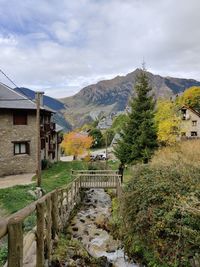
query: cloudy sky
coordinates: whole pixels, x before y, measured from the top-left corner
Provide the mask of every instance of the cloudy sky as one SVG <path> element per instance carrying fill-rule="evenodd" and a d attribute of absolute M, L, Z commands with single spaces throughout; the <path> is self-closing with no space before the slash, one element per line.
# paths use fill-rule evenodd
<path fill-rule="evenodd" d="M 37 90 L 43 89 L 49 96 L 60 97 L 72 95 L 85 86 L 103 79 L 108 79 L 118 75 L 126 74 L 141 66 L 141 61 L 145 60 L 148 70 L 161 75 L 200 79 L 200 0 L 65 0 L 0 0 L 0 67 L 18 86 L 22 86 Z M 1 74 L 0 81 L 5 82 Z"/>

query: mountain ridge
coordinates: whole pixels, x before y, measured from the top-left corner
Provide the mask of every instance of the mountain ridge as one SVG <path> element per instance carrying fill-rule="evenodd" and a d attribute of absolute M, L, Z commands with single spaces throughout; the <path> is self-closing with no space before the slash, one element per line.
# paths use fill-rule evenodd
<path fill-rule="evenodd" d="M 44 95 L 44 105 L 56 111 L 55 121 L 63 127 L 66 132 L 74 128 L 79 127 L 86 123 L 90 123 L 100 117 L 119 112 L 124 111 L 128 104 L 130 97 L 135 95 L 134 88 L 136 77 L 141 70 L 137 69 L 123 76 L 117 76 L 112 79 L 99 81 L 95 84 L 89 85 L 83 88 L 75 95 L 65 98 L 57 99 Z M 170 98 L 183 92 L 187 88 L 194 86 L 200 86 L 200 82 L 193 79 L 178 78 L 172 77 L 163 77 L 160 75 L 147 72 L 150 84 L 152 88 L 152 93 L 155 98 Z M 34 91 L 27 88 L 16 88 L 20 93 L 24 93 L 24 95 L 34 99 L 35 95 Z"/>
<path fill-rule="evenodd" d="M 131 96 L 132 95 L 136 95 L 133 88 L 135 83 L 136 77 L 141 70 L 137 69 L 132 72 L 124 76 L 117 76 L 112 79 L 100 81 L 95 84 L 88 85 L 82 89 L 76 94 L 72 96 L 60 99 L 68 107 L 64 113 L 65 118 L 74 126 L 79 126 L 94 119 L 92 115 L 94 114 L 102 114 L 102 112 L 106 115 L 115 112 L 123 111 L 126 107 Z M 178 78 L 172 77 L 163 77 L 160 75 L 147 72 L 150 84 L 152 88 L 152 93 L 156 98 L 169 98 L 181 93 L 187 88 L 194 86 L 200 86 L 200 82 L 193 79 Z"/>

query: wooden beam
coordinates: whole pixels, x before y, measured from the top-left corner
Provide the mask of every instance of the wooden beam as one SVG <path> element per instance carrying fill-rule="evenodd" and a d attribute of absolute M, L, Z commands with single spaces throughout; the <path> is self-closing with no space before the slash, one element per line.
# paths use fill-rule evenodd
<path fill-rule="evenodd" d="M 44 208 L 45 206 L 44 202 L 38 203 L 37 204 L 37 226 L 36 239 L 37 243 L 36 256 L 36 267 L 43 267 L 44 265 L 44 229 L 45 225 L 44 214 L 45 210 Z"/>
<path fill-rule="evenodd" d="M 23 237 L 22 222 L 17 222 L 13 219 L 10 219 L 8 223 L 8 267 L 22 267 L 23 265 Z"/>

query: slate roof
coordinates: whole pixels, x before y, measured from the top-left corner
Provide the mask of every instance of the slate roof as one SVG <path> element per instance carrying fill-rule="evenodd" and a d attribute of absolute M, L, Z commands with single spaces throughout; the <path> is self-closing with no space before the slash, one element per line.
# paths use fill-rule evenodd
<path fill-rule="evenodd" d="M 36 104 L 32 101 L 28 99 L 23 95 L 16 92 L 9 87 L 1 83 L 0 84 L 0 108 L 11 109 L 36 109 Z"/>
<path fill-rule="evenodd" d="M 0 109 L 23 109 L 34 110 L 37 108 L 35 103 L 22 94 L 13 90 L 13 89 L 2 83 L 0 83 Z M 41 108 L 41 109 L 46 110 L 50 112 L 54 112 L 55 111 L 48 109 L 50 108 L 42 107 Z"/>
<path fill-rule="evenodd" d="M 106 129 L 107 129 L 111 127 L 112 125 L 112 119 L 109 117 L 103 119 L 98 123 L 97 128 L 99 129 L 103 129 L 101 130 Z"/>
<path fill-rule="evenodd" d="M 58 132 L 62 131 L 63 129 L 63 127 L 56 123 L 56 127 L 55 131 Z"/>

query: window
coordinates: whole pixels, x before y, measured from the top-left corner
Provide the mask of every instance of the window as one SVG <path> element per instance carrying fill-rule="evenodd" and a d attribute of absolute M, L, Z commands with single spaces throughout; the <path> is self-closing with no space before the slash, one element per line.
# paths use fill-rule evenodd
<path fill-rule="evenodd" d="M 182 119 L 185 120 L 186 118 L 186 109 L 183 109 L 181 110 L 182 114 Z"/>
<path fill-rule="evenodd" d="M 197 121 L 195 120 L 192 121 L 192 126 L 197 126 Z"/>
<path fill-rule="evenodd" d="M 186 136 L 186 132 L 181 132 L 181 136 L 183 137 Z"/>
<path fill-rule="evenodd" d="M 196 131 L 192 131 L 191 134 L 191 136 L 195 137 L 196 135 L 197 137 L 197 132 Z"/>
<path fill-rule="evenodd" d="M 14 142 L 14 155 L 23 154 L 30 154 L 29 147 L 29 143 L 27 142 Z"/>
<path fill-rule="evenodd" d="M 27 125 L 27 113 L 25 112 L 16 112 L 14 113 L 13 114 L 13 124 L 16 125 Z"/>

